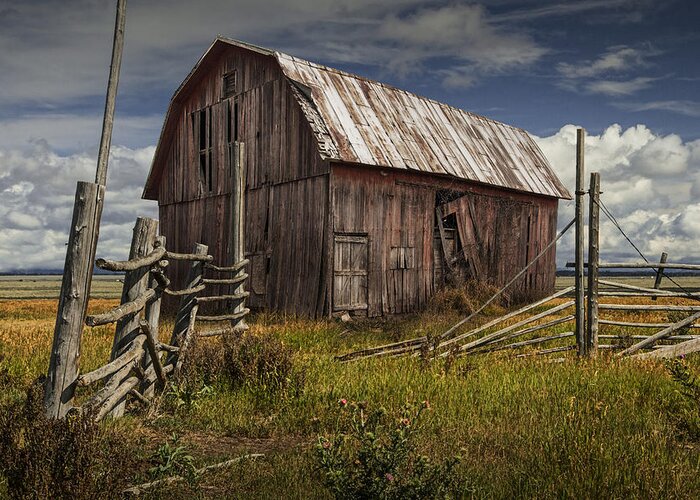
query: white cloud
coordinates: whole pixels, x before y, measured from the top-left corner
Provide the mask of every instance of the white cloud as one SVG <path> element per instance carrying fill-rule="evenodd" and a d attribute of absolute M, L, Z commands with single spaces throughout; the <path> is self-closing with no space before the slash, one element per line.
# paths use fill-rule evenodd
<path fill-rule="evenodd" d="M 700 204 L 695 202 L 700 191 L 700 140 L 685 142 L 675 134 L 663 136 L 655 133 L 642 124 L 624 130 L 618 125 L 610 125 L 600 135 L 586 135 L 585 163 L 587 174 L 594 171 L 601 172 L 601 199 L 636 245 L 650 258 L 655 259 L 661 251 L 667 251 L 673 260 L 687 260 L 700 261 L 700 247 L 697 243 L 700 230 Z M 535 138 L 545 154 L 564 183 L 573 190 L 575 183 L 575 160 L 576 126 L 566 125 L 550 137 Z M 640 259 L 638 255 L 605 215 L 601 214 L 601 255 L 604 260 Z M 559 266 L 573 258 L 573 235 L 566 235 L 558 249 L 558 262 Z M 560 206 L 560 228 L 573 217 L 573 202 L 562 202 Z"/>
<path fill-rule="evenodd" d="M 570 79 L 596 77 L 607 74 L 624 72 L 648 65 L 646 61 L 650 57 L 658 54 L 656 51 L 651 49 L 643 50 L 626 46 L 615 46 L 609 48 L 595 60 L 586 60 L 578 62 L 574 64 L 564 63 L 557 64 L 557 71 L 564 77 Z"/>
<path fill-rule="evenodd" d="M 618 103 L 614 105 L 624 110 L 636 112 L 655 111 L 664 111 L 676 113 L 692 117 L 700 117 L 700 102 L 687 100 L 663 100 L 659 101 L 642 102 L 630 103 Z"/>
<path fill-rule="evenodd" d="M 559 84 L 562 88 L 573 91 L 583 91 L 593 94 L 600 94 L 615 97 L 628 96 L 649 88 L 653 83 L 662 78 L 656 77 L 640 76 L 630 77 L 629 75 L 651 65 L 649 60 L 662 53 L 651 46 L 637 48 L 626 46 L 614 46 L 609 48 L 596 59 L 580 61 L 576 63 L 559 63 L 556 67 L 557 71 L 561 78 Z"/>
<path fill-rule="evenodd" d="M 45 140 L 34 141 L 30 150 L 0 149 L 0 271 L 19 269 L 62 269 L 77 180 L 93 180 L 96 161 L 94 155 L 86 153 L 63 155 L 57 154 Z M 107 190 L 98 250 L 100 256 L 123 259 L 128 255 L 132 227 L 137 216 L 143 215 L 157 218 L 157 208 L 153 202 L 141 200 L 140 195 L 154 151 L 154 146 L 136 149 L 118 146 L 113 148 L 109 164 Z"/>
<path fill-rule="evenodd" d="M 650 87 L 653 82 L 658 80 L 658 78 L 642 77 L 638 77 L 630 80 L 598 80 L 587 83 L 584 87 L 588 91 L 592 93 L 617 97 L 630 95 Z"/>
<path fill-rule="evenodd" d="M 475 71 L 499 71 L 532 64 L 544 55 L 548 50 L 536 43 L 531 37 L 511 28 L 506 30 L 496 26 L 490 20 L 488 14 L 482 5 L 456 5 L 422 9 L 408 16 L 388 18 L 379 29 L 379 37 L 412 49 L 406 55 L 411 59 L 415 59 L 414 55 L 424 53 L 456 57 L 473 65 Z"/>

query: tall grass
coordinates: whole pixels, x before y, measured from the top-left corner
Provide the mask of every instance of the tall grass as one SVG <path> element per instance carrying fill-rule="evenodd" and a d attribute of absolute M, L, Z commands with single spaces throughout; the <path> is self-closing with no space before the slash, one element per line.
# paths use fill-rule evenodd
<path fill-rule="evenodd" d="M 428 362 L 418 358 L 369 359 L 339 365 L 332 357 L 349 350 L 415 336 L 439 334 L 460 315 L 454 311 L 433 312 L 395 321 L 358 322 L 347 325 L 329 321 L 310 321 L 272 315 L 253 317 L 250 335 L 271 335 L 292 352 L 292 371 L 303 372 L 302 382 L 269 389 L 255 383 L 233 383 L 225 376 L 199 381 L 213 386 L 213 394 L 188 407 L 172 409 L 165 404 L 138 418 L 126 418 L 123 425 L 132 426 L 134 435 L 147 436 L 152 447 L 175 430 L 192 446 L 198 462 L 205 463 L 248 451 L 266 451 L 267 459 L 257 463 L 244 463 L 207 479 L 205 493 L 224 497 L 273 498 L 327 498 L 310 451 L 317 435 L 336 432 L 338 399 L 345 398 L 396 411 L 407 402 L 429 400 L 433 410 L 424 417 L 417 435 L 419 451 L 435 458 L 460 454 L 464 458 L 457 471 L 467 479 L 473 496 L 489 498 L 598 498 L 694 498 L 700 490 L 700 443 L 683 422 L 689 418 L 699 418 L 697 405 L 684 396 L 661 364 L 619 360 L 605 354 L 595 361 L 577 361 L 573 356 L 558 364 L 542 358 L 515 359 L 504 352 Z M 0 346 L 2 362 L 22 384 L 45 371 L 55 313 L 46 300 L 18 304 L 0 301 Z M 93 368 L 107 360 L 113 330 L 108 328 L 86 332 L 81 364 Z M 210 362 L 224 350 L 220 340 L 211 339 L 202 344 Z M 183 499 L 193 492 L 184 487 L 166 493 Z M 94 302 L 92 307 L 102 311 L 112 304 Z M 688 361 L 697 371 L 698 361 L 690 356 Z M 632 319 L 630 314 L 616 313 L 620 319 Z M 160 335 L 167 336 L 168 325 L 164 325 Z M 655 314 L 653 322 L 666 319 Z"/>

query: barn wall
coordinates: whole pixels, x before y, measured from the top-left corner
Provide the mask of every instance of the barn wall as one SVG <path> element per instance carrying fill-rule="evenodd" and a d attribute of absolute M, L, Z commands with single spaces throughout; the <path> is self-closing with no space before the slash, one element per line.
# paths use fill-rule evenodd
<path fill-rule="evenodd" d="M 424 306 L 436 287 L 434 269 L 436 193 L 442 190 L 471 194 L 475 202 L 475 229 L 478 239 L 477 245 L 486 275 L 486 280 L 496 285 L 503 284 L 524 267 L 526 260 L 537 254 L 556 236 L 557 199 L 500 190 L 477 184 L 418 173 L 408 173 L 349 165 L 334 164 L 331 177 L 332 224 L 335 235 L 367 236 L 367 315 L 373 316 L 414 311 Z M 518 285 L 517 293 L 543 294 L 553 290 L 555 275 L 555 251 L 553 248 Z M 467 207 L 466 198 L 456 198 L 450 208 L 459 217 Z M 353 283 L 336 278 L 332 286 L 335 294 Z M 526 230 L 528 216 L 530 220 L 529 239 Z M 361 286 L 359 279 L 355 284 Z"/>
<path fill-rule="evenodd" d="M 301 313 L 315 315 L 318 307 L 318 294 L 325 295 L 325 279 L 320 279 L 323 268 L 319 263 L 324 252 L 316 247 L 322 242 L 327 210 L 328 163 L 320 159 L 314 137 L 298 103 L 291 92 L 289 82 L 282 74 L 274 58 L 232 47 L 218 57 L 209 59 L 201 69 L 202 76 L 185 95 L 178 97 L 179 121 L 167 154 L 168 161 L 158 185 L 161 231 L 167 238 L 168 248 L 181 252 L 189 251 L 195 242 L 207 243 L 217 262 L 228 265 L 230 184 L 229 147 L 236 139 L 245 144 L 246 186 L 246 252 L 256 271 L 245 286 L 252 291 L 250 302 L 252 306 L 268 306 L 274 309 L 289 310 L 291 301 L 303 293 Z M 211 111 L 211 191 L 200 175 L 199 149 L 192 123 L 193 113 L 209 107 Z M 237 94 L 223 100 L 223 76 L 235 69 L 237 74 Z M 183 263 L 171 263 L 175 286 L 182 286 L 187 270 Z M 304 272 L 304 279 L 287 279 L 283 274 L 290 270 Z M 295 211 L 300 218 L 289 220 L 287 209 Z M 314 251 L 313 258 L 305 254 L 308 248 Z M 275 279 L 267 279 L 271 272 Z"/>

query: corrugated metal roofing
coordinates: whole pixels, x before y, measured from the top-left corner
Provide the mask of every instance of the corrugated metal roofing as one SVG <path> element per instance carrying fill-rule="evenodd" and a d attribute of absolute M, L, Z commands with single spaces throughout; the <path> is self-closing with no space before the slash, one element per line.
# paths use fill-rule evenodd
<path fill-rule="evenodd" d="M 294 83 L 293 91 L 316 137 L 322 157 L 332 160 L 450 175 L 459 178 L 511 189 L 561 198 L 571 198 L 570 193 L 561 183 L 537 144 L 526 131 L 387 85 L 281 53 L 225 37 L 218 36 L 175 93 L 168 110 L 144 192 L 144 198 L 157 199 L 156 187 L 165 164 L 164 149 L 176 125 L 177 98 L 201 71 L 203 62 L 228 44 L 276 58 L 286 76 Z"/>
<path fill-rule="evenodd" d="M 390 86 L 284 54 L 275 51 L 275 55 L 287 77 L 302 84 L 295 93 L 314 131 L 323 156 L 333 160 L 451 175 L 455 177 L 507 188 L 561 198 L 571 198 L 569 191 L 561 184 L 541 150 L 526 131 Z"/>

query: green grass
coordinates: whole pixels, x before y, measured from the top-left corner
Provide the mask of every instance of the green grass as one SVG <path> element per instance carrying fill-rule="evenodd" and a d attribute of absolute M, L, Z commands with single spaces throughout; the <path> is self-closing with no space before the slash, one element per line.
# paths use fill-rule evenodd
<path fill-rule="evenodd" d="M 700 436 L 693 422 L 700 417 L 697 404 L 684 396 L 661 364 L 619 360 L 604 354 L 596 361 L 581 361 L 567 355 L 562 363 L 540 358 L 515 359 L 506 352 L 427 362 L 417 358 L 381 358 L 339 364 L 332 356 L 354 349 L 426 334 L 438 334 L 460 317 L 457 313 L 426 314 L 397 321 L 345 325 L 332 321 L 309 321 L 265 315 L 252 318 L 252 334 L 271 333 L 293 349 L 294 370 L 305 383 L 277 392 L 254 384 L 235 386 L 223 377 L 213 381 L 214 395 L 201 399 L 196 406 L 174 410 L 165 398 L 148 412 L 131 414 L 118 423 L 125 433 L 141 443 L 145 456 L 173 432 L 179 432 L 200 466 L 249 452 L 265 452 L 265 460 L 244 463 L 204 478 L 198 487 L 174 486 L 154 493 L 152 497 L 285 498 L 328 498 L 311 452 L 317 436 L 338 432 L 338 400 L 342 398 L 396 411 L 407 402 L 430 401 L 432 409 L 423 419 L 417 434 L 419 450 L 437 460 L 457 453 L 464 457 L 458 469 L 466 484 L 465 495 L 484 498 L 695 498 L 700 490 Z M 6 396 L 14 385 L 24 386 L 46 369 L 55 312 L 48 301 L 0 302 L 0 367 L 9 368 L 9 379 L 0 388 Z M 112 340 L 109 329 L 86 332 L 83 348 L 83 366 L 93 368 L 106 361 Z M 696 372 L 700 372 L 698 359 L 691 355 L 687 361 Z M 217 352 L 220 340 L 210 340 L 209 353 Z M 171 324 L 163 323 L 161 333 L 166 338 Z M 104 309 L 111 303 L 106 301 L 93 306 Z"/>

